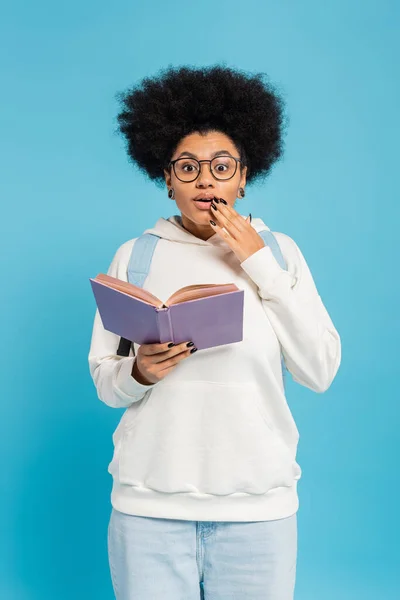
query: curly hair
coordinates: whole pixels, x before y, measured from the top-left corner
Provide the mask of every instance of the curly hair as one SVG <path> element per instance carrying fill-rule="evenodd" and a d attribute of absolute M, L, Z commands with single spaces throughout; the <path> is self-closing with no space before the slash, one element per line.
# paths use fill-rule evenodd
<path fill-rule="evenodd" d="M 161 69 L 157 76 L 143 78 L 141 82 L 124 92 L 117 92 L 116 97 L 121 103 L 121 112 L 117 115 L 118 131 L 126 137 L 128 157 L 140 170 L 159 186 L 165 184 L 164 169 L 168 170 L 168 164 L 181 139 L 193 132 L 206 133 L 210 131 L 220 131 L 229 136 L 238 148 L 242 162 L 242 167 L 247 166 L 246 179 L 248 183 L 264 179 L 269 173 L 273 164 L 280 159 L 283 153 L 282 133 L 287 122 L 282 98 L 263 73 L 247 74 L 239 70 L 220 65 L 196 68 L 184 66 Z"/>

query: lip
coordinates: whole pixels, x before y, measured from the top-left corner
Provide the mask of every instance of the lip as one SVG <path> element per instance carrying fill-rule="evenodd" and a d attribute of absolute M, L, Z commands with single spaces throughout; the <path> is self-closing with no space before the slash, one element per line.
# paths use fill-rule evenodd
<path fill-rule="evenodd" d="M 212 202 L 211 198 L 209 201 L 204 201 L 194 200 L 194 203 L 197 209 L 199 210 L 206 211 L 210 211 Z"/>
<path fill-rule="evenodd" d="M 193 198 L 194 201 L 198 200 L 205 199 L 212 201 L 214 200 L 215 196 L 216 195 L 212 194 L 204 193 L 205 194 L 200 194 Z"/>

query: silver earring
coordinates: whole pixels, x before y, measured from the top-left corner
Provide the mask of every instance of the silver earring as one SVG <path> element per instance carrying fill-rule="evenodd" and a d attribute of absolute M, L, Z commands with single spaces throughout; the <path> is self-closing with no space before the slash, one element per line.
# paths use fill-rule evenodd
<path fill-rule="evenodd" d="M 168 191 L 168 195 L 170 199 L 174 199 L 175 197 L 173 188 L 172 188 Z"/>

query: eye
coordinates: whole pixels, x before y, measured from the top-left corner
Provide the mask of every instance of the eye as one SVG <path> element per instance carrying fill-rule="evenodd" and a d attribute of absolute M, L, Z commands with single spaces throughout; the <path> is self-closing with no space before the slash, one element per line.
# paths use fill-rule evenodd
<path fill-rule="evenodd" d="M 178 169 L 184 172 L 190 173 L 197 170 L 198 169 L 198 165 L 194 162 L 186 159 L 187 160 L 177 161 L 176 165 Z"/>
<path fill-rule="evenodd" d="M 213 159 L 212 164 L 212 168 L 216 173 L 220 174 L 224 174 L 232 172 L 235 168 L 235 160 L 228 156 L 220 156 L 222 157 L 217 157 Z"/>

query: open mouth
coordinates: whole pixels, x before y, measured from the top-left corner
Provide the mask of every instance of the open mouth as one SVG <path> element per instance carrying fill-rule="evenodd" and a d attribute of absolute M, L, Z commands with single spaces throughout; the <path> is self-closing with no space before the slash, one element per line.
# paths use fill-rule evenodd
<path fill-rule="evenodd" d="M 199 198 L 201 199 L 194 200 L 194 204 L 201 210 L 209 210 L 214 199 L 215 198 Z"/>

